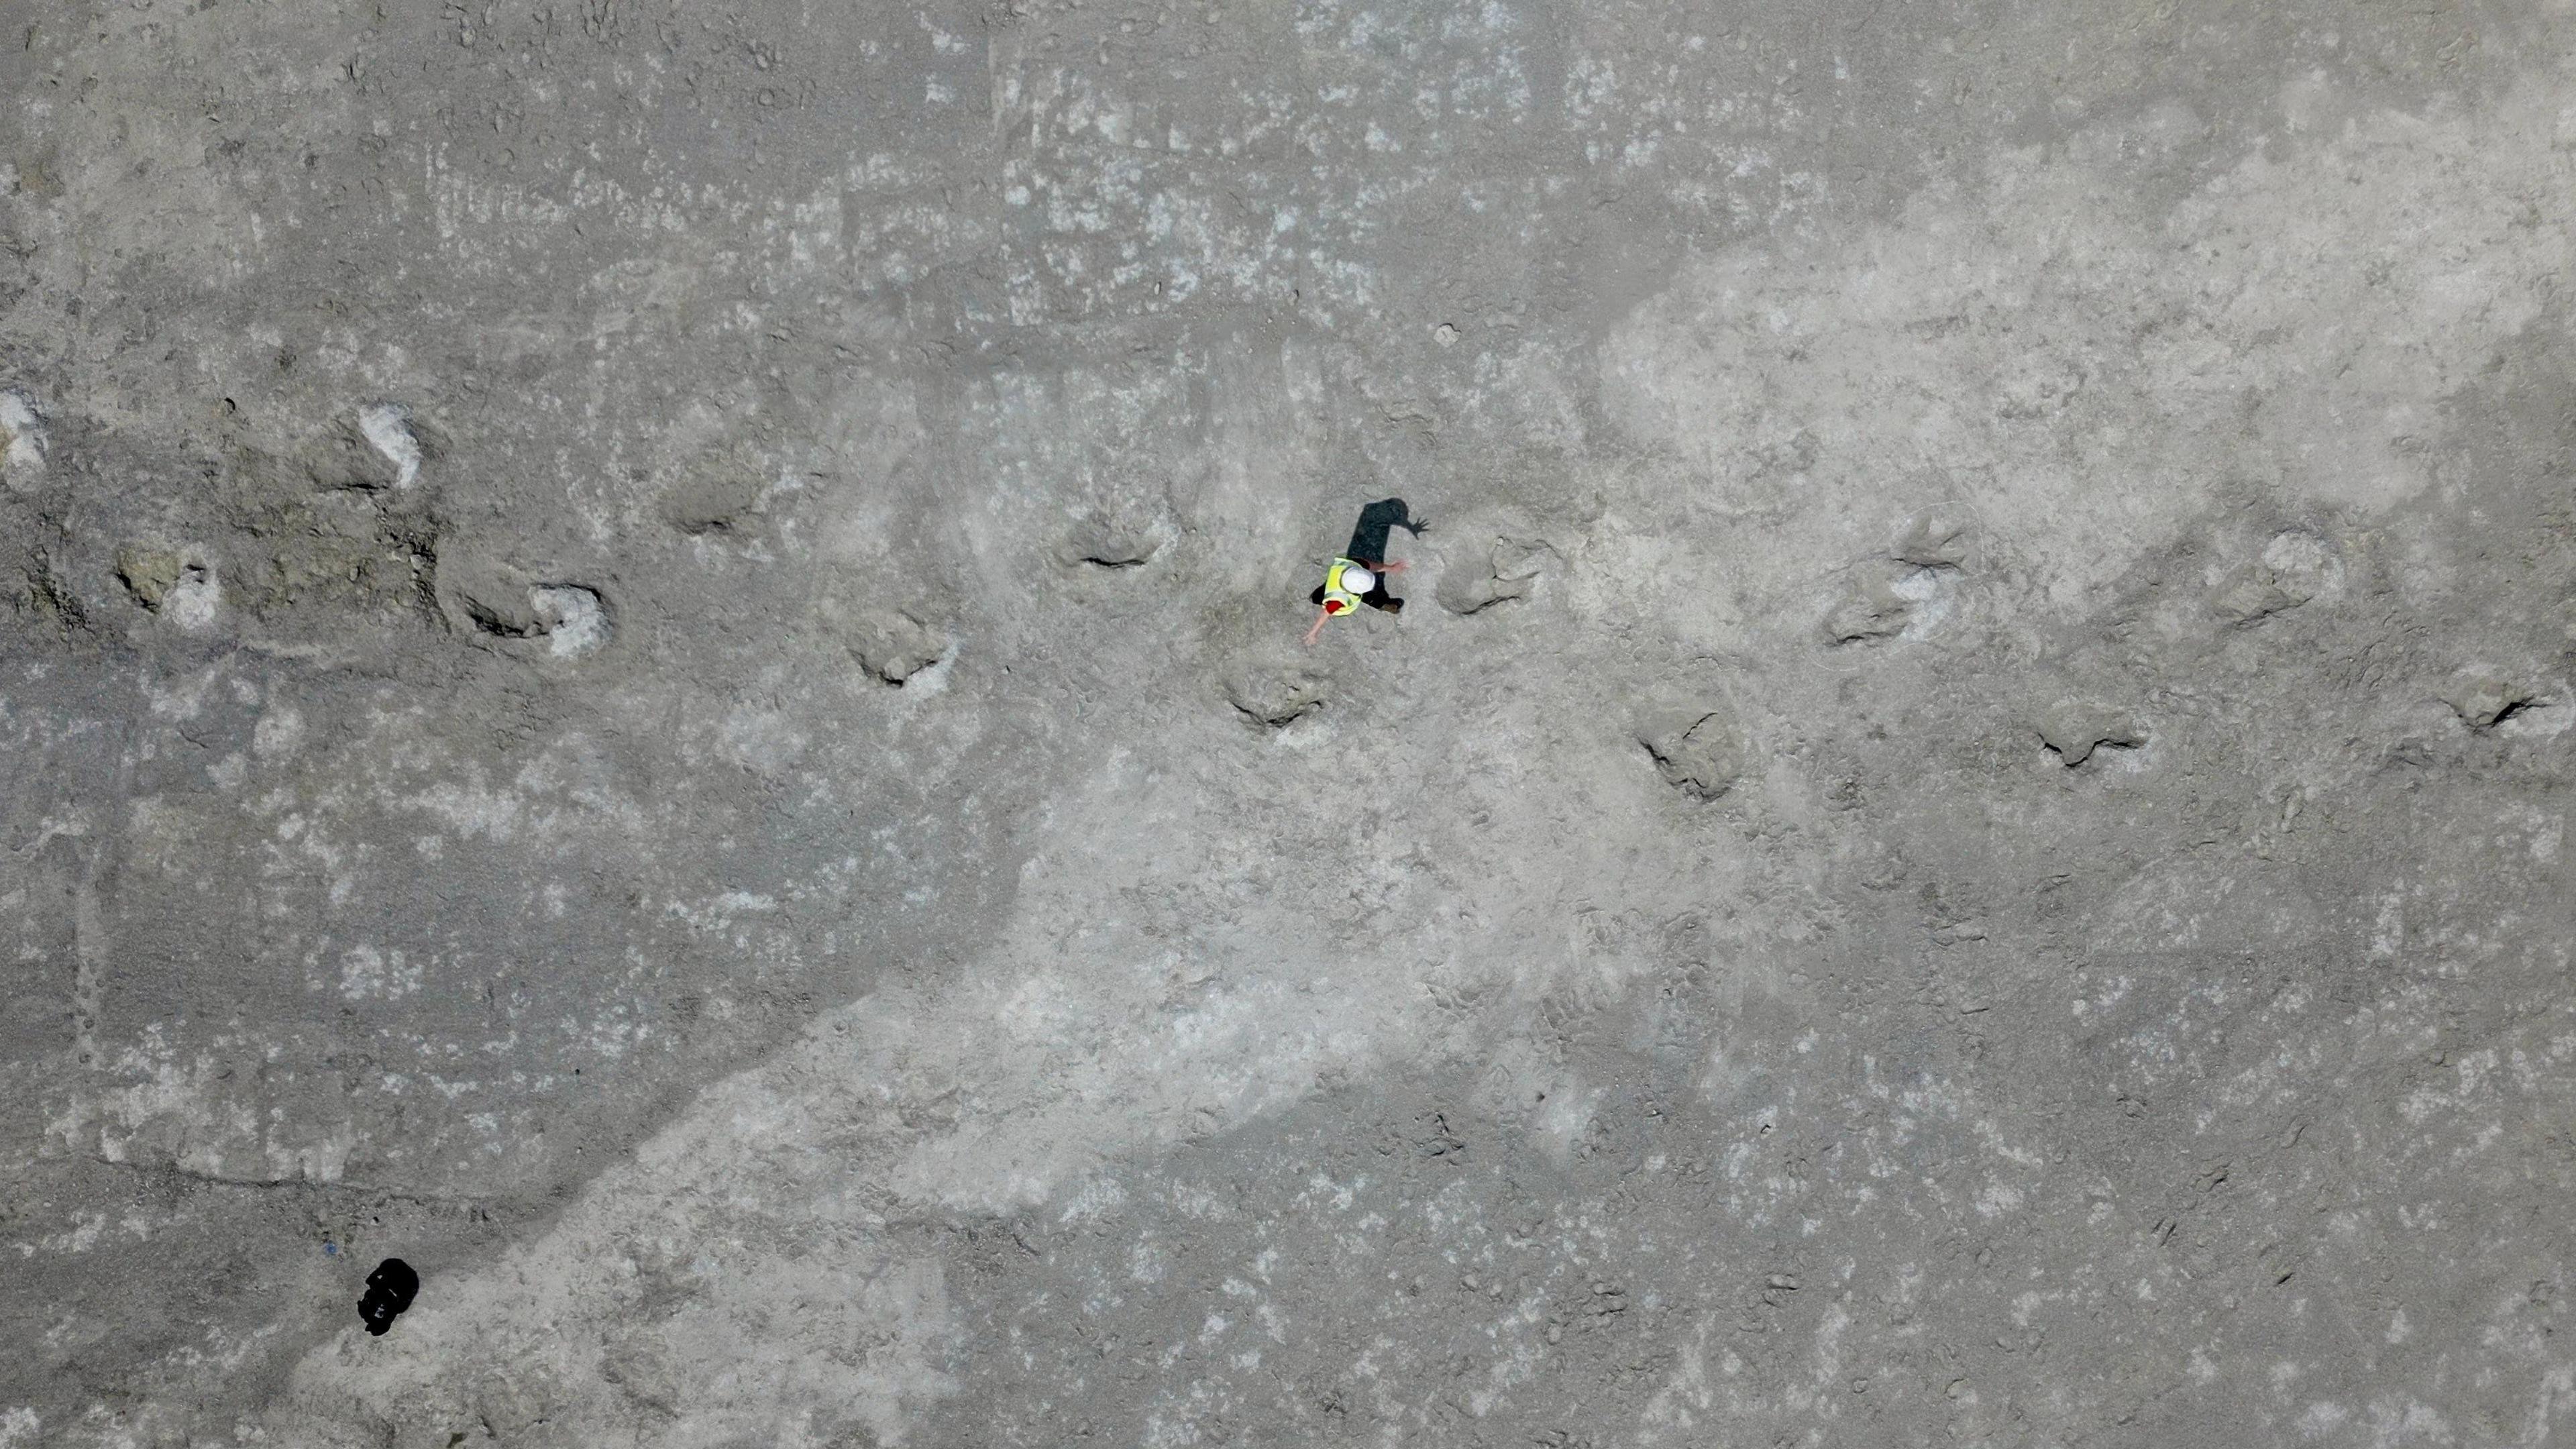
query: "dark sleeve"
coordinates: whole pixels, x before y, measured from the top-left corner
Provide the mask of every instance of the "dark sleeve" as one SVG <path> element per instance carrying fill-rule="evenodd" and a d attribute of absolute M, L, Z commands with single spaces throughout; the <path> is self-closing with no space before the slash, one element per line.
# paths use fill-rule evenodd
<path fill-rule="evenodd" d="M 1325 589 L 1319 583 L 1310 595 L 1310 601 L 1320 607 L 1324 601 Z"/>

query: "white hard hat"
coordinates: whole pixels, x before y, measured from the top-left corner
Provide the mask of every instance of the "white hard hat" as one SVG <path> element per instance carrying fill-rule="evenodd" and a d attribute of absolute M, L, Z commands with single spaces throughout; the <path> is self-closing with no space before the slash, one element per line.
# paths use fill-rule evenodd
<path fill-rule="evenodd" d="M 1355 565 L 1347 565 L 1341 573 L 1341 586 L 1344 591 L 1354 594 L 1363 595 L 1372 591 L 1376 585 L 1376 578 L 1369 570 Z"/>

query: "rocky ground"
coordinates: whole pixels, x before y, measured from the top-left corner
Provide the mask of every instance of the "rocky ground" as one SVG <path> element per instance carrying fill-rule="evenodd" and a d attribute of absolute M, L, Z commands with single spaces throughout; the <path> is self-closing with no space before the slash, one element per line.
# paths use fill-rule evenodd
<path fill-rule="evenodd" d="M 2563 0 L 1686 5 L 1048 0 L 879 8 L 782 0 L 0 0 L 0 1233 L 0 1445 L 1052 1446 L 2543 1445 L 2575 1423 L 2576 1021 L 2565 817 L 2576 766 L 2576 7 Z M 1393 495 L 1431 526 L 1396 543 L 1409 610 L 1334 622 L 1307 651 L 1308 593 L 1364 502 Z M 380 1338 L 354 1307 L 383 1257 L 419 1268 L 418 1301 Z"/>

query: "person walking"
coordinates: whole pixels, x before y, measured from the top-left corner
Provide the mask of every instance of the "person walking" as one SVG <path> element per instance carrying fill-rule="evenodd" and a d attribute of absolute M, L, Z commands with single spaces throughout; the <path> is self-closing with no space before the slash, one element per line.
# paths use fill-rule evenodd
<path fill-rule="evenodd" d="M 1385 560 L 1392 529 L 1400 526 L 1418 537 L 1428 525 L 1411 517 L 1403 499 L 1392 498 L 1369 504 L 1362 511 L 1348 548 L 1329 563 L 1324 580 L 1309 596 L 1321 611 L 1303 640 L 1311 648 L 1328 620 L 1353 611 L 1362 603 L 1392 615 L 1400 614 L 1405 602 L 1387 590 L 1386 576 L 1406 568 L 1405 562 Z"/>

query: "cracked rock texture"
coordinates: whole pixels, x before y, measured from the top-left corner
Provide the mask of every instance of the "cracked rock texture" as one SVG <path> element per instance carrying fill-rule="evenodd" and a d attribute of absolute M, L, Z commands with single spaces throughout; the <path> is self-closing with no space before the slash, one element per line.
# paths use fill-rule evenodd
<path fill-rule="evenodd" d="M 1486 0 L 818 5 L 795 0 L 0 0 L 0 1446 L 2119 1445 L 2541 1445 L 2576 1433 L 2576 1000 L 2566 815 L 2576 747 L 2576 9 L 2565 0 L 1639 5 Z M 1409 502 L 1401 619 L 1363 610 L 1300 652 L 1310 589 L 1366 501 Z M 354 1311 L 368 1269 L 394 1255 L 420 1270 L 418 1301 L 379 1339 Z"/>

